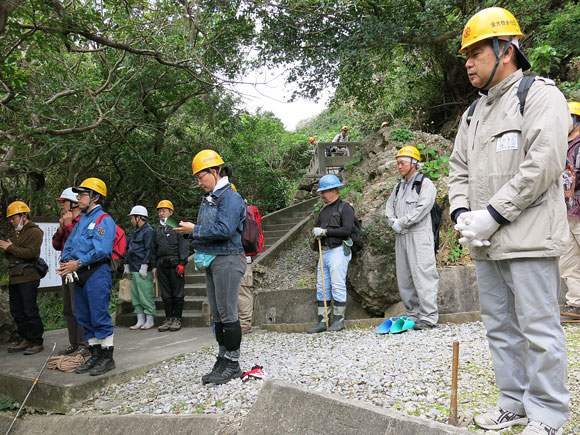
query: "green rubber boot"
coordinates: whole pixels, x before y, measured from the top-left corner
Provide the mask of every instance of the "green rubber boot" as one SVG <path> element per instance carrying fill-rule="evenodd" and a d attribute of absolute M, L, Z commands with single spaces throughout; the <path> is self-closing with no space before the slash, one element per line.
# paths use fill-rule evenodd
<path fill-rule="evenodd" d="M 317 333 L 326 331 L 326 322 L 324 312 L 324 302 L 320 301 L 319 300 L 317 308 L 318 316 L 318 321 L 317 325 L 307 331 L 308 334 Z M 327 301 L 327 315 L 330 320 L 331 301 Z"/>
<path fill-rule="evenodd" d="M 346 307 L 346 302 L 337 302 L 335 301 L 334 305 L 333 318 L 333 322 L 328 331 L 336 332 L 345 329 L 344 322 L 344 315 Z"/>

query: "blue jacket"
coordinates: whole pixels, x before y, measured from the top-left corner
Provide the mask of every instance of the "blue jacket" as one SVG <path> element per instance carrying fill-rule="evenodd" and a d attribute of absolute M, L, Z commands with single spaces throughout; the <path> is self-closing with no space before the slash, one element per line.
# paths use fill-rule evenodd
<path fill-rule="evenodd" d="M 135 228 L 130 234 L 128 238 L 128 243 L 127 247 L 126 260 L 129 265 L 132 272 L 138 272 L 142 264 L 147 264 L 151 265 L 152 252 L 154 232 L 153 228 L 147 223 L 146 223 L 139 228 Z"/>
<path fill-rule="evenodd" d="M 246 206 L 240 195 L 231 188 L 231 183 L 227 185 L 213 193 L 209 193 L 203 196 L 198 218 L 193 232 L 190 236 L 193 240 L 193 246 L 197 252 L 214 255 L 229 255 L 244 254 L 241 237 L 244 222 L 246 218 Z"/>
<path fill-rule="evenodd" d="M 102 219 L 98 226 L 96 224 L 98 217 L 104 213 L 101 206 L 98 205 L 88 213 L 83 215 L 82 217 L 74 227 L 65 245 L 62 255 L 63 261 L 80 260 L 86 266 L 107 259 L 111 258 L 116 230 L 116 225 L 113 219 L 109 216 Z"/>

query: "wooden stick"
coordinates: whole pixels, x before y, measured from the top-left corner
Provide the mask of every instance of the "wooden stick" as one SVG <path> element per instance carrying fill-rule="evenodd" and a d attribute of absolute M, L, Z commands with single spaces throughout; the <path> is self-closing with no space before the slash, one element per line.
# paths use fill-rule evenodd
<path fill-rule="evenodd" d="M 321 272 L 321 276 L 323 293 L 323 297 L 324 311 L 326 326 L 326 331 L 329 332 L 329 324 L 327 310 L 326 298 L 325 291 L 325 283 L 324 279 L 323 262 L 322 251 L 321 240 L 322 239 L 318 238 L 319 258 Z"/>
<path fill-rule="evenodd" d="M 457 418 L 457 400 L 458 378 L 458 369 L 459 347 L 459 342 L 455 341 L 453 344 L 453 352 L 452 375 L 452 387 L 451 398 L 450 411 L 449 424 L 456 426 L 460 425 L 459 424 Z"/>

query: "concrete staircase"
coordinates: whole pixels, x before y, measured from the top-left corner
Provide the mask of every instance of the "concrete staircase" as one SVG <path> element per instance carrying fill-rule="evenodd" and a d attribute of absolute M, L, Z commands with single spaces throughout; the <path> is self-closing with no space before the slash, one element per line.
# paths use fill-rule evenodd
<path fill-rule="evenodd" d="M 297 231 L 311 215 L 317 199 L 315 198 L 286 208 L 262 217 L 262 224 L 265 241 L 266 250 L 258 255 L 254 260 L 255 264 L 266 264 L 274 257 L 276 252 L 282 250 L 286 240 L 290 240 L 293 233 Z M 192 256 L 190 260 L 185 270 L 185 301 L 182 322 L 182 327 L 202 327 L 211 325 L 211 319 L 205 285 L 205 272 L 194 270 Z M 128 327 L 136 323 L 136 316 L 133 312 L 133 308 L 130 302 L 120 301 L 116 303 L 115 325 L 121 327 Z M 163 303 L 159 296 L 155 301 L 156 307 L 155 326 L 161 325 L 165 318 Z"/>

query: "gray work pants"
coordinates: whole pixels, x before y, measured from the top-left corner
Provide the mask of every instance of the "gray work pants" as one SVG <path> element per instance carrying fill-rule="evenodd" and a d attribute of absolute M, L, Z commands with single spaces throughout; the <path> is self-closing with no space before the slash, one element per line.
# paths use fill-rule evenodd
<path fill-rule="evenodd" d="M 246 268 L 246 260 L 245 255 L 218 255 L 206 270 L 206 289 L 211 312 L 214 318 L 214 322 L 224 324 L 230 324 L 239 321 L 238 314 L 238 300 L 240 284 Z M 240 352 L 239 346 L 236 350 L 226 350 L 225 346 L 220 344 L 219 354 L 224 355 L 228 359 L 235 361 L 239 360 Z M 223 332 L 226 336 L 230 332 Z M 226 337 L 227 342 L 230 337 Z"/>
<path fill-rule="evenodd" d="M 545 258 L 528 258 L 493 261 L 479 260 L 475 262 L 482 318 L 487 331 L 487 337 L 494 366 L 496 383 L 500 391 L 498 406 L 504 409 L 557 428 L 561 427 L 568 417 L 570 395 L 566 385 L 567 371 L 567 359 L 565 337 L 559 321 L 558 299 L 560 280 L 557 257 Z"/>
<path fill-rule="evenodd" d="M 406 308 L 409 319 L 414 321 L 421 320 L 434 324 L 438 323 L 438 316 L 437 299 L 439 279 L 436 266 L 432 230 L 427 231 L 411 231 L 405 234 L 397 234 L 395 243 L 397 280 L 401 298 Z"/>

